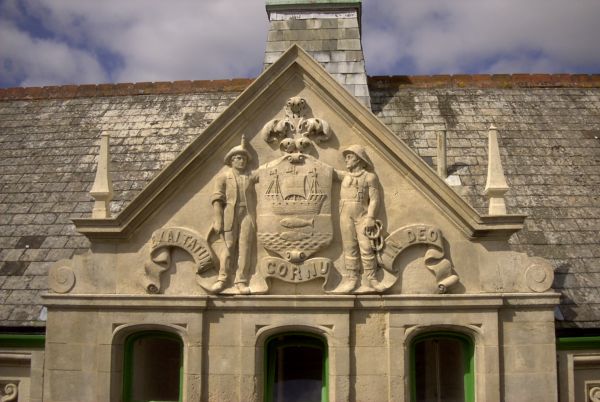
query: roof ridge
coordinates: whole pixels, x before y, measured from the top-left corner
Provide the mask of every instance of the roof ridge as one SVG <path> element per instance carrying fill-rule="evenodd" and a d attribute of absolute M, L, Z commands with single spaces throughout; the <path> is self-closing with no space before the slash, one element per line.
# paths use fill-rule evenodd
<path fill-rule="evenodd" d="M 600 74 L 519 74 L 466 74 L 444 75 L 409 75 L 387 76 L 372 76 L 368 77 L 368 84 L 376 87 L 384 83 L 387 85 L 393 84 L 404 87 L 417 87 L 430 88 L 434 87 L 473 88 L 524 88 L 547 87 L 600 87 Z"/>
<path fill-rule="evenodd" d="M 35 87 L 22 87 L 0 88 L 0 101 L 24 99 L 28 100 L 39 99 L 57 99 L 87 97 L 97 97 L 160 94 L 173 94 L 207 92 L 231 92 L 242 91 L 255 80 L 251 78 L 235 78 L 218 80 L 190 80 L 153 82 L 89 84 Z M 600 74 L 457 74 L 453 75 L 406 75 L 384 76 L 368 76 L 368 83 L 376 88 L 384 83 L 405 87 L 429 88 L 436 87 L 511 88 L 558 87 L 573 87 L 596 88 L 600 87 Z"/>
<path fill-rule="evenodd" d="M 71 85 L 35 87 L 24 87 L 0 88 L 0 101 L 24 99 L 57 99 L 87 97 L 98 97 L 155 94 L 173 94 L 207 92 L 231 92 L 242 91 L 255 79 L 245 78 L 233 78 L 235 79 L 211 80 L 190 80 L 158 82 L 116 83 Z"/>

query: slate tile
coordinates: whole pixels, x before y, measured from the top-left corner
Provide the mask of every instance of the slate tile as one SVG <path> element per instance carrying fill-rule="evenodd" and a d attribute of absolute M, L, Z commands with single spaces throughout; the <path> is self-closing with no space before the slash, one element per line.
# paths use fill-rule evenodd
<path fill-rule="evenodd" d="M 47 237 L 42 235 L 38 235 L 36 236 L 22 236 L 17 243 L 15 247 L 15 248 L 26 249 L 24 248 L 31 249 L 35 249 L 40 248 L 41 244 L 42 245 L 46 238 Z"/>
<path fill-rule="evenodd" d="M 55 261 L 52 260 L 48 261 L 39 261 L 31 262 L 23 274 L 34 276 L 39 276 L 45 280 L 49 269 Z"/>
<path fill-rule="evenodd" d="M 15 276 L 19 276 L 23 274 L 29 265 L 29 261 L 5 261 L 0 267 L 0 275 Z"/>

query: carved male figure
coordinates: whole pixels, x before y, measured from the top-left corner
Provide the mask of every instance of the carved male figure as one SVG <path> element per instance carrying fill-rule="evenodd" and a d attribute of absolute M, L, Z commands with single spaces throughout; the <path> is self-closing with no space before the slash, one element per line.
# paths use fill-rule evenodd
<path fill-rule="evenodd" d="M 376 291 L 383 291 L 384 287 L 376 280 L 377 260 L 368 235 L 372 235 L 377 229 L 375 219 L 380 202 L 379 185 L 377 175 L 366 170 L 373 167 L 363 147 L 359 145 L 352 145 L 343 151 L 343 155 L 348 172 L 336 172 L 341 176 L 340 205 L 340 225 L 346 274 L 345 278 L 336 290 L 336 293 L 348 293 L 354 290 L 359 284 L 359 277 L 361 265 L 368 280 L 367 286 Z"/>
<path fill-rule="evenodd" d="M 255 180 L 253 176 L 247 173 L 247 165 L 251 157 L 245 146 L 243 136 L 241 145 L 233 148 L 225 155 L 224 162 L 228 167 L 225 172 L 216 177 L 214 192 L 210 199 L 213 207 L 214 215 L 212 229 L 224 243 L 219 254 L 220 268 L 217 280 L 210 290 L 216 293 L 221 292 L 226 286 L 227 280 L 235 270 L 235 285 L 238 291 L 243 294 L 249 294 L 249 260 L 251 256 L 251 247 L 255 230 L 253 221 L 248 211 L 250 202 L 249 191 Z M 237 267 L 233 266 L 232 259 L 237 250 Z"/>

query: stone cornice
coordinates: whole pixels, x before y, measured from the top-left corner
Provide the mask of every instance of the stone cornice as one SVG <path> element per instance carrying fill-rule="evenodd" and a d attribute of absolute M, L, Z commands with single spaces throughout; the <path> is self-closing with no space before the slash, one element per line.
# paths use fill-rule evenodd
<path fill-rule="evenodd" d="M 560 295 L 556 293 L 491 293 L 487 294 L 402 295 L 257 295 L 215 296 L 211 295 L 197 296 L 140 295 L 79 295 L 47 294 L 43 296 L 45 305 L 65 309 L 99 308 L 118 309 L 161 309 L 194 310 L 217 309 L 256 310 L 282 308 L 299 310 L 303 309 L 316 310 L 373 309 L 395 310 L 402 309 L 465 309 L 490 310 L 527 306 L 534 308 L 551 307 L 558 304 Z"/>
<path fill-rule="evenodd" d="M 388 88 L 392 87 L 411 88 L 479 88 L 501 89 L 518 88 L 562 88 L 566 87 L 583 88 L 600 88 L 600 74 L 483 74 L 456 74 L 458 75 L 404 76 L 371 76 L 367 78 L 370 88 Z"/>

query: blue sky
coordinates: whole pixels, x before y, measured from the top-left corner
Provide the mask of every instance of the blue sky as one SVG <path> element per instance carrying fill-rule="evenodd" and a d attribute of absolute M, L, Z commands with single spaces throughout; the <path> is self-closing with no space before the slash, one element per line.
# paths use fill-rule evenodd
<path fill-rule="evenodd" d="M 0 0 L 0 87 L 120 82 L 131 82 L 254 77 L 260 73 L 268 26 L 263 0 Z M 600 73 L 600 0 L 363 0 L 363 46 L 369 75 L 489 73 Z"/>

